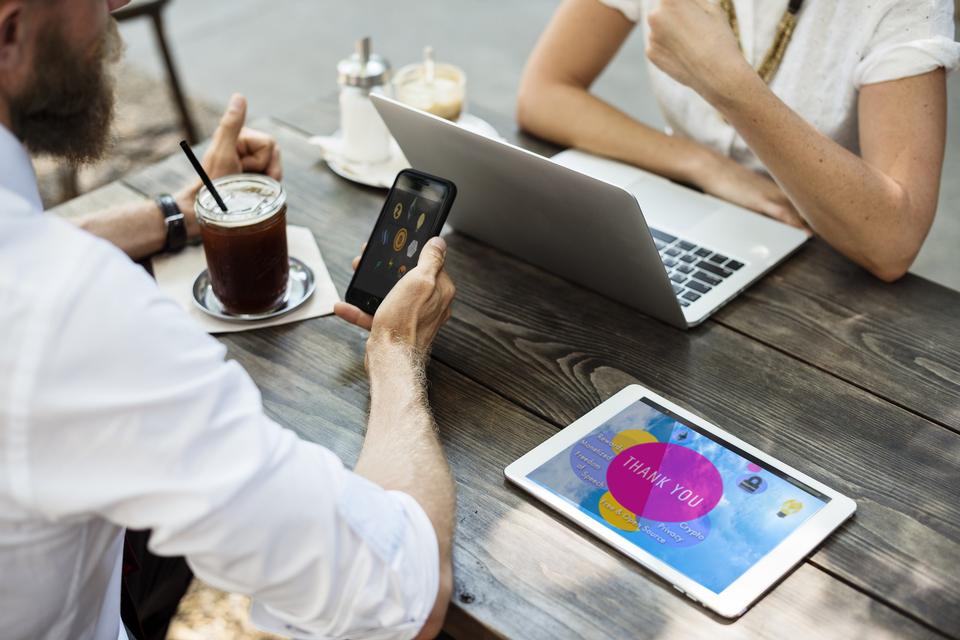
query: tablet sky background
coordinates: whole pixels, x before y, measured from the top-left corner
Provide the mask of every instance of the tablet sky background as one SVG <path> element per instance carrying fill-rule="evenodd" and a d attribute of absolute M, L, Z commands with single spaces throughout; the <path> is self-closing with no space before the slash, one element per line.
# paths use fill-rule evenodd
<path fill-rule="evenodd" d="M 826 503 L 765 469 L 757 470 L 747 459 L 642 402 L 637 401 L 529 474 L 530 479 L 576 506 L 582 512 L 714 592 L 721 592 L 819 510 Z M 708 515 L 709 527 L 704 540 L 687 546 L 674 546 L 662 543 L 642 530 L 644 524 L 656 532 L 659 525 L 656 521 L 639 518 L 641 530 L 630 532 L 612 526 L 600 514 L 599 501 L 606 491 L 580 480 L 571 464 L 571 452 L 584 440 L 595 434 L 608 441 L 619 433 L 629 429 L 648 430 L 657 440 L 689 448 L 703 455 L 715 465 L 723 480 L 723 495 Z M 751 476 L 759 476 L 766 485 L 752 494 L 738 486 L 741 480 Z M 804 508 L 785 517 L 776 515 L 787 500 L 798 500 Z M 681 531 L 680 523 L 665 523 L 674 533 L 681 533 L 687 544 L 696 540 Z M 691 521 L 692 528 L 700 529 L 696 521 Z"/>

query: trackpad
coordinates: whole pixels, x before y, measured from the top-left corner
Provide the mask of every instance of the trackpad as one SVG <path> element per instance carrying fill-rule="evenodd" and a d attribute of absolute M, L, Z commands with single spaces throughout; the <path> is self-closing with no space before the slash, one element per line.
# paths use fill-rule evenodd
<path fill-rule="evenodd" d="M 631 184 L 628 190 L 636 197 L 648 224 L 656 228 L 681 234 L 700 223 L 720 207 L 720 203 L 714 201 L 693 190 L 675 184 L 663 178 L 647 176 Z"/>

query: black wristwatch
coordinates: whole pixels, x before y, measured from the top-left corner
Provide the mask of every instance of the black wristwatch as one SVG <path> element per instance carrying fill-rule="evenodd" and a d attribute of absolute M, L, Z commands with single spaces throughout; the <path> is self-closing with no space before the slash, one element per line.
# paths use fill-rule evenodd
<path fill-rule="evenodd" d="M 181 211 L 174 198 L 168 194 L 160 194 L 155 200 L 162 212 L 166 228 L 166 240 L 164 248 L 164 252 L 178 253 L 187 243 L 187 232 L 185 216 Z"/>

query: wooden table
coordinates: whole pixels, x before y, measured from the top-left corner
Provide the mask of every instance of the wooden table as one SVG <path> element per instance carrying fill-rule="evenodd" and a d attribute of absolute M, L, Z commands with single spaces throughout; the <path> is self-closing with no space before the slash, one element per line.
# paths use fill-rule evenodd
<path fill-rule="evenodd" d="M 449 237 L 448 267 L 460 290 L 453 318 L 437 339 L 430 371 L 431 399 L 459 488 L 453 605 L 446 626 L 455 637 L 572 638 L 576 637 L 741 638 L 828 637 L 832 638 L 960 637 L 960 295 L 912 275 L 893 285 L 882 284 L 816 240 L 700 327 L 683 332 L 457 234 Z M 691 603 L 666 584 L 503 482 L 503 467 L 633 381 L 648 386 L 857 500 L 857 516 L 739 620 L 730 624 Z M 268 414 L 303 437 L 331 448 L 350 464 L 359 452 L 369 392 L 362 364 L 365 334 L 332 317 L 223 337 L 230 352 L 260 385 Z M 357 186 L 332 175 L 305 139 L 337 128 L 334 99 L 258 123 L 282 142 L 291 222 L 312 228 L 341 294 L 350 280 L 350 260 L 368 235 L 385 194 Z M 190 176 L 184 158 L 176 156 L 63 207 L 65 214 L 175 189 Z M 476 108 L 506 136 L 536 151 L 551 153 L 554 148 L 518 134 L 510 117 Z"/>

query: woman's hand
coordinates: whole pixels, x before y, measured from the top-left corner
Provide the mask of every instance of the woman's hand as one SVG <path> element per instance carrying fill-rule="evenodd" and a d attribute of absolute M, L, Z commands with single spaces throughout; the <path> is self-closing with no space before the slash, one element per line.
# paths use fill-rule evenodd
<path fill-rule="evenodd" d="M 203 158 L 202 163 L 209 176 L 213 179 L 239 173 L 260 173 L 280 181 L 283 175 L 279 146 L 274 138 L 268 134 L 244 127 L 248 104 L 242 95 L 234 93 Z M 194 206 L 195 197 L 201 185 L 198 180 L 179 192 L 176 197 L 178 205 L 185 216 L 189 235 L 193 237 L 199 233 Z"/>
<path fill-rule="evenodd" d="M 659 7 L 648 15 L 649 36 L 646 54 L 656 66 L 679 82 L 693 89 L 710 102 L 715 94 L 733 85 L 730 79 L 733 74 L 752 70 L 744 58 L 724 12 L 716 5 L 704 0 L 661 0 Z"/>
<path fill-rule="evenodd" d="M 693 172 L 694 184 L 709 194 L 757 212 L 792 226 L 809 231 L 808 226 L 795 207 L 777 183 L 765 176 L 745 167 L 734 161 L 711 150 L 704 148 L 704 160 L 698 163 L 697 170 Z"/>

